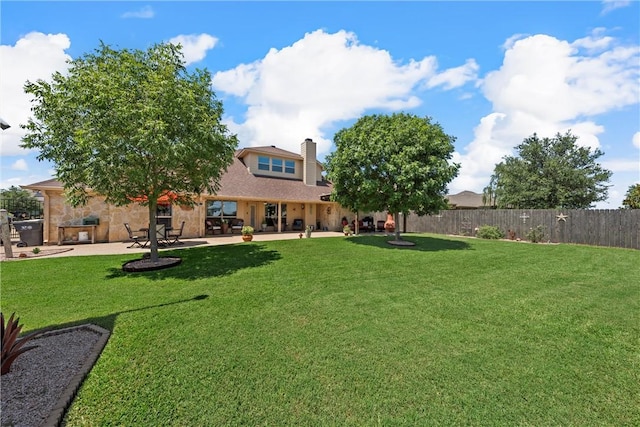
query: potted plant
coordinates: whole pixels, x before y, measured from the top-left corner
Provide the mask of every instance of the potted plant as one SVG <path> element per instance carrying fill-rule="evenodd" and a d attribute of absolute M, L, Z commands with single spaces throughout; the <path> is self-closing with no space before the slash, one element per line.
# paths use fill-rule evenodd
<path fill-rule="evenodd" d="M 305 231 L 305 236 L 310 239 L 312 231 L 312 227 L 309 225 L 307 225 Z"/>
<path fill-rule="evenodd" d="M 343 228 L 343 232 L 345 236 L 353 235 L 351 234 L 353 233 L 349 225 L 345 225 Z"/>
<path fill-rule="evenodd" d="M 385 222 L 384 227 L 388 234 L 389 233 L 394 233 L 395 231 L 395 221 L 393 217 L 393 214 L 389 213 L 387 213 L 387 219 Z"/>
<path fill-rule="evenodd" d="M 265 232 L 267 228 L 267 223 L 266 218 L 263 218 L 262 222 L 261 223 L 261 228 L 263 232 Z"/>
<path fill-rule="evenodd" d="M 252 226 L 246 225 L 244 227 L 243 225 L 241 232 L 243 241 L 251 241 L 253 238 L 254 229 Z"/>
<path fill-rule="evenodd" d="M 224 218 L 221 222 L 221 228 L 222 234 L 227 234 L 229 227 L 228 221 L 225 219 Z"/>

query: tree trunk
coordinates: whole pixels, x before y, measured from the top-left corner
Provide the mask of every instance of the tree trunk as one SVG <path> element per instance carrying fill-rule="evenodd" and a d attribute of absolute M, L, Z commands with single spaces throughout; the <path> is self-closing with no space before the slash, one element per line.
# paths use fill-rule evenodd
<path fill-rule="evenodd" d="M 397 212 L 393 215 L 395 216 L 394 220 L 396 225 L 395 230 L 395 240 L 397 241 L 402 240 L 400 236 L 400 232 L 399 213 Z"/>
<path fill-rule="evenodd" d="M 149 227 L 150 251 L 150 262 L 159 262 L 158 247 L 157 237 L 156 230 L 156 223 L 157 199 L 150 199 L 149 204 Z"/>
<path fill-rule="evenodd" d="M 8 218 L 8 214 L 7 210 L 3 209 L 0 212 L 0 222 L 2 238 L 3 243 L 5 251 L 5 257 L 8 259 L 12 258 L 13 256 L 10 232 L 10 226 Z"/>

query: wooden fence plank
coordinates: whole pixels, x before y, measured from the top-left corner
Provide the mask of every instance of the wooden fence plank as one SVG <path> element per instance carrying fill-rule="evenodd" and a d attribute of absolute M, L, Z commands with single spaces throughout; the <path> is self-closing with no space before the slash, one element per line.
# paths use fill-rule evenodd
<path fill-rule="evenodd" d="M 475 235 L 476 229 L 483 225 L 496 226 L 502 230 L 508 239 L 508 230 L 513 230 L 518 238 L 525 240 L 530 230 L 540 225 L 544 227 L 545 233 L 544 241 L 640 249 L 640 210 L 588 210 L 584 209 L 568 210 L 538 210 L 522 209 L 504 210 L 481 209 L 477 210 L 443 210 L 439 214 L 420 217 L 414 214 L 407 216 L 407 232 L 428 232 L 438 234 Z"/>

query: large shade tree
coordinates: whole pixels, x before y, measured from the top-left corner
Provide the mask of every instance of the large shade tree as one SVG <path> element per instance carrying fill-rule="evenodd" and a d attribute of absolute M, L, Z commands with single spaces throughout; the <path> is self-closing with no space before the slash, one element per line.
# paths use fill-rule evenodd
<path fill-rule="evenodd" d="M 406 215 L 412 211 L 422 216 L 446 208 L 446 186 L 458 173 L 459 165 L 450 162 L 454 148 L 455 137 L 446 134 L 440 125 L 432 122 L 430 118 L 404 113 L 398 113 L 391 115 L 370 115 L 362 117 L 352 126 L 341 130 L 334 135 L 336 150 L 328 156 L 326 161 L 327 177 L 333 184 L 332 199 L 353 211 L 387 211 L 394 214 L 397 225 L 400 212 Z M 400 227 L 396 226 L 395 239 L 400 240 Z"/>
<path fill-rule="evenodd" d="M 158 198 L 169 193 L 177 195 L 176 203 L 191 204 L 197 195 L 204 191 L 215 193 L 221 176 L 232 161 L 237 140 L 221 122 L 223 107 L 211 88 L 209 71 L 203 70 L 187 71 L 180 48 L 171 44 L 157 44 L 145 50 L 115 50 L 102 43 L 97 50 L 69 62 L 70 66 L 66 74 L 54 73 L 50 82 L 42 80 L 26 83 L 24 89 L 33 96 L 32 116 L 24 127 L 28 131 L 22 141 L 22 147 L 39 150 L 38 160 L 46 159 L 55 163 L 56 178 L 63 183 L 67 198 L 73 206 L 85 204 L 91 194 L 103 195 L 107 203 L 122 206 L 135 202 L 148 206 L 152 261 L 158 260 L 155 218 Z"/>
<path fill-rule="evenodd" d="M 551 209 L 557 208 L 578 209 L 591 207 L 595 202 L 606 200 L 608 191 L 607 183 L 612 174 L 595 161 L 605 153 L 597 149 L 593 150 L 576 145 L 578 137 L 568 132 L 564 134 L 557 133 L 553 138 L 540 138 L 535 133 L 516 147 L 517 156 L 505 156 L 503 161 L 495 166 L 492 182 L 495 183 L 495 197 L 498 207 L 503 208 Z"/>
<path fill-rule="evenodd" d="M 629 187 L 625 195 L 625 198 L 622 203 L 623 207 L 629 209 L 640 209 L 640 184 L 634 184 Z"/>

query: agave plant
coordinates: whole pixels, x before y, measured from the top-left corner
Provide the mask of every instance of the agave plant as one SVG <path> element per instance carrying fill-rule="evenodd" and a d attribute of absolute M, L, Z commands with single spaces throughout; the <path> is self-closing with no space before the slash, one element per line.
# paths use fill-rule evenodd
<path fill-rule="evenodd" d="M 37 347 L 33 345 L 29 346 L 24 345 L 32 339 L 43 332 L 41 331 L 33 332 L 19 339 L 18 340 L 22 327 L 19 323 L 19 318 L 14 318 L 16 313 L 12 313 L 5 326 L 5 321 L 4 314 L 0 312 L 1 322 L 1 375 L 9 373 L 12 364 L 16 359 L 20 355 L 27 351 Z"/>

